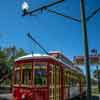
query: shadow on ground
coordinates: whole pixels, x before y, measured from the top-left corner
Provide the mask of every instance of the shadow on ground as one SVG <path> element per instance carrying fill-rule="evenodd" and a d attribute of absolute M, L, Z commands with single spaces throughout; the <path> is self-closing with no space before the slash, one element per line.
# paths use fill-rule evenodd
<path fill-rule="evenodd" d="M 81 97 L 77 97 L 71 100 L 87 100 L 85 95 L 84 97 L 80 98 Z M 97 96 L 92 96 L 91 100 L 99 100 L 99 97 Z"/>

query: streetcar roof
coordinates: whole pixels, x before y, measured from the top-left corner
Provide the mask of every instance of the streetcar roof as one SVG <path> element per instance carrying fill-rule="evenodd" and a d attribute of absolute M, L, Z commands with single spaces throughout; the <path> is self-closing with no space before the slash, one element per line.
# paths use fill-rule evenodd
<path fill-rule="evenodd" d="M 16 59 L 14 60 L 16 61 L 23 60 L 30 59 L 34 57 L 35 58 L 41 58 L 42 56 L 42 58 L 46 57 L 47 59 L 48 55 L 44 54 L 29 54 L 24 56 L 23 56 Z"/>
<path fill-rule="evenodd" d="M 56 58 L 56 57 L 50 55 L 44 54 L 30 54 L 23 56 L 16 59 L 14 60 L 16 61 L 25 60 L 35 58 L 51 58 L 52 59 L 60 62 L 67 66 L 67 67 L 71 69 L 79 72 L 82 73 L 81 70 L 78 70 L 79 67 L 74 65 L 73 63 L 73 65 L 67 64 L 62 61 L 61 60 Z"/>

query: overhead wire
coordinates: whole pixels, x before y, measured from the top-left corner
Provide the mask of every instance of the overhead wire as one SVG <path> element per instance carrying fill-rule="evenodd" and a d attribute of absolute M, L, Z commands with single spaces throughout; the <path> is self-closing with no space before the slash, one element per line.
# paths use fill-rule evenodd
<path fill-rule="evenodd" d="M 58 15 L 71 20 L 78 22 L 80 22 L 80 20 L 76 18 L 66 15 L 63 14 L 56 11 L 50 10 L 51 9 L 46 9 L 46 11 L 47 11 L 54 14 Z"/>
<path fill-rule="evenodd" d="M 100 12 L 100 8 L 98 8 L 92 12 L 86 19 L 88 21 L 92 18 L 99 12 Z"/>

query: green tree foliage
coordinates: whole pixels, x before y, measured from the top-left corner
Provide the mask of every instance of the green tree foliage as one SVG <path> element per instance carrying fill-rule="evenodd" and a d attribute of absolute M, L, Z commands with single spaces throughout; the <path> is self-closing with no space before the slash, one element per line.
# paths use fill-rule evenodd
<path fill-rule="evenodd" d="M 1 48 L 0 49 L 0 66 L 1 64 L 0 68 L 1 72 L 0 73 L 0 83 L 2 78 L 3 78 L 4 74 L 8 74 L 7 73 L 9 74 L 8 77 L 9 77 L 7 81 L 8 82 L 4 81 L 3 85 L 5 83 L 11 83 L 11 79 L 13 64 L 15 59 L 19 57 L 23 56 L 27 54 L 24 50 L 25 49 L 21 48 L 17 49 L 16 46 L 11 46 L 13 47 Z M 4 67 L 2 67 L 3 64 Z M 4 73 L 5 71 L 6 73 Z"/>
<path fill-rule="evenodd" d="M 6 64 L 10 70 L 10 67 L 12 70 L 13 63 L 16 58 L 23 56 L 27 54 L 24 50 L 25 49 L 21 48 L 17 49 L 16 46 L 12 46 L 12 47 L 5 48 L 1 48 L 0 51 L 0 63 Z"/>
<path fill-rule="evenodd" d="M 2 61 L 6 60 L 6 56 L 4 52 L 2 51 L 0 51 L 0 61 Z"/>
<path fill-rule="evenodd" d="M 25 49 L 21 48 L 17 49 L 14 45 L 13 47 L 7 49 L 9 49 L 8 52 L 9 50 L 8 55 L 8 63 L 11 63 L 12 64 L 16 58 L 23 56 L 27 54 L 24 50 Z"/>
<path fill-rule="evenodd" d="M 15 58 L 23 56 L 27 54 L 22 48 L 19 48 L 17 51 L 17 52 L 15 56 Z"/>

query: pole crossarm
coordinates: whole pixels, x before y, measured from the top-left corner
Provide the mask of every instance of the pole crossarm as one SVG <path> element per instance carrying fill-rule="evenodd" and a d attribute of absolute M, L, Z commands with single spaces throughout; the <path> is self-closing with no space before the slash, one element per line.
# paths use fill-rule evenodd
<path fill-rule="evenodd" d="M 36 9 L 35 9 L 23 14 L 23 16 L 28 15 L 33 15 L 31 14 L 36 12 L 44 9 L 55 5 L 60 3 L 64 1 L 65 0 L 60 0 L 55 2 L 54 2 L 43 6 Z"/>
<path fill-rule="evenodd" d="M 90 14 L 92 15 L 90 15 L 85 19 L 88 21 L 96 15 L 100 10 L 100 8 L 99 8 L 95 10 Z"/>
<path fill-rule="evenodd" d="M 44 9 L 47 11 L 54 14 L 61 16 L 70 20 L 71 20 L 78 22 L 82 22 L 78 19 L 67 15 L 65 15 L 56 11 L 51 10 L 47 9 Z"/>
<path fill-rule="evenodd" d="M 81 22 L 81 20 L 73 17 L 71 16 L 65 15 L 56 11 L 55 11 L 48 9 L 44 9 L 49 12 L 63 17 L 77 22 Z M 97 14 L 100 10 L 100 8 L 99 8 L 95 10 L 90 14 L 92 15 L 89 15 L 86 19 L 87 22 Z"/>
<path fill-rule="evenodd" d="M 68 15 L 65 15 L 57 11 L 52 10 L 48 9 L 48 8 L 53 6 L 62 2 L 64 2 L 64 0 L 58 0 L 58 1 L 48 4 L 45 5 L 30 11 L 29 11 L 25 13 L 24 12 L 22 16 L 30 15 L 31 16 L 35 16 L 33 13 L 40 11 L 43 11 L 44 10 L 49 12 L 50 13 L 58 15 L 68 19 L 71 20 L 78 22 L 81 22 L 81 20 Z M 97 14 L 100 10 L 100 8 L 98 8 L 92 12 L 91 15 L 89 15 L 86 19 L 87 22 Z"/>

